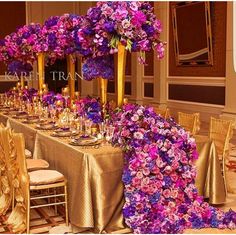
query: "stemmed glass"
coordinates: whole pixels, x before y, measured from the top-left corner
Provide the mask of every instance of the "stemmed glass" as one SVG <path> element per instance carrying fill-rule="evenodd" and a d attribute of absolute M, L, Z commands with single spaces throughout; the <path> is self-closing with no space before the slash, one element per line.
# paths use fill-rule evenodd
<path fill-rule="evenodd" d="M 52 119 L 53 123 L 55 123 L 57 110 L 56 109 L 53 105 L 50 105 L 49 110 L 50 116 Z"/>
<path fill-rule="evenodd" d="M 106 124 L 104 122 L 100 122 L 102 123 L 99 123 L 99 130 L 101 137 L 102 141 L 104 141 L 106 132 Z"/>
<path fill-rule="evenodd" d="M 90 136 L 91 136 L 91 129 L 93 122 L 91 120 L 87 119 L 87 121 L 86 119 L 84 123 L 85 125 L 85 135 Z"/>
<path fill-rule="evenodd" d="M 115 127 L 111 125 L 109 125 L 108 127 L 107 125 L 106 132 L 106 139 L 108 142 L 111 141 L 112 137 L 113 138 Z"/>

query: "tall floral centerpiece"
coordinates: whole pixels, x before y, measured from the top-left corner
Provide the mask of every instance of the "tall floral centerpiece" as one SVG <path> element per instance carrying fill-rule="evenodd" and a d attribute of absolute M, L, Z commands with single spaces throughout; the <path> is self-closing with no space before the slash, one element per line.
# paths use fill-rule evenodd
<path fill-rule="evenodd" d="M 75 65 L 76 61 L 75 50 L 74 40 L 72 32 L 74 29 L 79 27 L 82 20 L 82 17 L 74 14 L 65 14 L 61 16 L 60 16 L 58 21 L 57 24 L 59 28 L 59 32 L 57 36 L 58 43 L 61 47 L 61 49 L 64 53 L 64 55 L 67 59 L 67 64 L 68 82 L 70 95 L 71 99 L 75 99 Z"/>
<path fill-rule="evenodd" d="M 138 50 L 140 53 L 139 61 L 145 64 L 145 52 L 154 49 L 156 50 L 158 58 L 162 58 L 164 54 L 164 45 L 160 40 L 161 26 L 160 22 L 156 17 L 150 4 L 146 2 L 98 2 L 96 6 L 89 9 L 86 16 L 87 25 L 85 25 L 85 29 L 78 32 L 77 37 L 80 37 L 80 46 L 87 54 L 87 56 L 97 57 L 109 54 L 114 54 L 118 52 L 117 67 L 117 73 L 118 77 L 117 82 L 117 99 L 119 107 L 123 104 L 124 90 L 125 64 L 126 50 L 137 52 Z M 91 42 L 94 50 L 89 50 L 88 44 L 91 47 Z M 92 43 L 91 38 L 93 38 Z"/>
<path fill-rule="evenodd" d="M 100 56 L 108 54 L 113 54 L 118 52 L 117 65 L 117 98 L 118 106 L 123 105 L 124 91 L 125 64 L 126 50 L 137 52 L 140 52 L 139 62 L 145 64 L 145 52 L 155 49 L 158 58 L 162 58 L 164 54 L 164 43 L 161 42 L 159 37 L 162 30 L 160 22 L 156 17 L 150 4 L 146 2 L 98 2 L 96 7 L 90 8 L 87 13 L 87 17 L 89 20 L 94 32 L 94 45 L 93 56 Z"/>
<path fill-rule="evenodd" d="M 39 55 L 37 55 L 37 51 L 35 49 L 38 45 L 39 43 L 42 44 L 40 36 L 41 31 L 41 27 L 40 24 L 36 23 L 32 23 L 28 25 L 25 25 L 17 30 L 16 34 L 16 38 L 12 41 L 17 45 L 17 48 L 15 56 L 18 60 L 23 62 L 24 63 L 29 63 L 32 65 L 36 59 L 38 62 L 39 86 L 39 90 L 42 90 L 42 86 L 44 83 L 44 55 L 43 53 L 39 53 Z"/>
<path fill-rule="evenodd" d="M 68 83 L 69 87 L 70 97 L 74 100 L 75 86 L 75 66 L 76 58 L 74 54 L 75 51 L 74 40 L 72 32 L 75 28 L 79 27 L 82 17 L 72 14 L 63 14 L 65 15 L 51 17 L 45 21 L 42 32 L 42 37 L 46 37 L 46 42 L 48 46 L 48 63 L 53 64 L 56 59 L 62 59 L 66 58 L 67 60 Z"/>

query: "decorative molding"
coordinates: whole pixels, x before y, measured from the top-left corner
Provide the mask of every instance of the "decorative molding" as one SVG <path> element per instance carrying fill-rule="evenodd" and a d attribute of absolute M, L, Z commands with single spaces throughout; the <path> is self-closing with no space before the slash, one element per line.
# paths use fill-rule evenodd
<path fill-rule="evenodd" d="M 169 76 L 167 79 L 167 83 L 170 84 L 190 85 L 194 85 L 209 86 L 218 86 L 225 87 L 226 79 L 225 77 L 193 77 L 183 76 L 185 77 L 179 76 Z"/>
<path fill-rule="evenodd" d="M 209 107 L 213 108 L 222 109 L 224 108 L 224 105 L 218 105 L 206 103 L 192 102 L 186 101 L 182 101 L 169 99 L 167 100 L 168 104 L 181 104 L 186 106 L 184 107 L 188 107 L 193 106 L 198 107 L 203 106 L 209 108 Z"/>

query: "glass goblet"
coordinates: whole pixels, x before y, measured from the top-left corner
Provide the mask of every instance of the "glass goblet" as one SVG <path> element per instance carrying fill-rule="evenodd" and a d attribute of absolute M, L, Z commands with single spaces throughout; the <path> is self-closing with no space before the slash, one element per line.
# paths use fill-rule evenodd
<path fill-rule="evenodd" d="M 108 142 L 111 141 L 112 137 L 113 138 L 115 127 L 110 125 L 108 127 L 107 125 L 106 132 L 106 139 Z"/>

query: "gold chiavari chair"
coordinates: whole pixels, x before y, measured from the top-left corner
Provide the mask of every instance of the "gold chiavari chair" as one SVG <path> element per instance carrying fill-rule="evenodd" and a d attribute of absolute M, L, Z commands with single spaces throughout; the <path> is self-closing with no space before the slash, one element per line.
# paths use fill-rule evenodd
<path fill-rule="evenodd" d="M 29 171 L 37 170 L 41 169 L 45 169 L 49 168 L 49 163 L 46 161 L 42 159 L 33 159 L 29 158 L 29 154 L 31 157 L 31 152 L 29 150 L 25 149 L 25 154 L 27 161 L 26 159 L 27 165 L 28 172 Z M 0 128 L 4 128 L 5 127 L 1 122 L 0 124 Z"/>
<path fill-rule="evenodd" d="M 226 174 L 226 159 L 229 153 L 229 142 L 233 135 L 232 121 L 228 120 L 218 119 L 211 117 L 210 123 L 209 134 L 209 138 L 214 141 L 214 143 L 216 147 L 217 153 L 219 158 L 222 163 L 222 170 L 225 186 L 226 191 L 227 193 Z"/>
<path fill-rule="evenodd" d="M 3 129 L 4 131 L 4 127 L 1 123 L 0 126 L 0 215 L 5 215 L 5 214 L 10 207 L 11 205 L 13 195 L 12 184 L 12 180 L 11 175 L 8 168 L 8 163 L 6 162 L 5 149 L 2 133 Z"/>
<path fill-rule="evenodd" d="M 164 109 L 160 109 L 156 107 L 154 107 L 154 111 L 158 114 L 160 114 L 163 118 L 168 119 L 166 118 L 170 118 L 170 112 L 169 108 Z"/>
<path fill-rule="evenodd" d="M 14 186 L 16 204 L 7 221 L 7 224 L 11 225 L 13 232 L 17 233 L 21 233 L 25 231 L 30 232 L 30 209 L 42 207 L 64 205 L 65 207 L 66 224 L 68 227 L 68 215 L 67 192 L 67 182 L 63 175 L 57 171 L 53 170 L 40 170 L 29 172 L 27 171 L 26 160 L 24 150 L 24 139 L 23 134 L 11 134 L 8 129 L 1 134 L 5 137 L 5 142 L 9 143 L 8 146 L 11 158 L 10 165 L 10 173 L 13 179 L 13 188 Z M 57 189 L 64 188 L 63 193 L 57 193 Z M 54 202 L 46 201 L 46 199 L 52 199 L 54 198 Z M 44 191 L 44 194 L 35 194 L 35 192 L 41 192 Z M 43 200 L 43 204 L 36 203 L 36 201 L 40 201 Z M 60 198 L 62 200 L 56 200 Z"/>
<path fill-rule="evenodd" d="M 178 112 L 178 124 L 184 128 L 185 130 L 189 131 L 191 135 L 195 135 L 199 132 L 200 128 L 200 115 L 199 113 L 187 114 L 189 113 Z"/>

